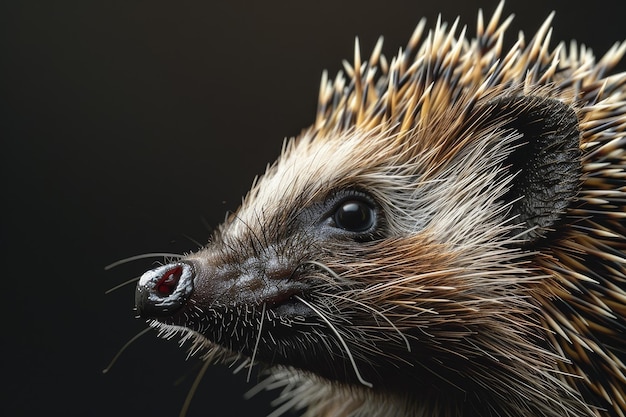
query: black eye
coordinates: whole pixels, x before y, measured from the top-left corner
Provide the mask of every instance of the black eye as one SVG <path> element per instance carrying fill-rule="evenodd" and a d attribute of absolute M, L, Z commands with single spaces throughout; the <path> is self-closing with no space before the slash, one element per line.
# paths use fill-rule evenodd
<path fill-rule="evenodd" d="M 334 221 L 336 226 L 342 229 L 352 232 L 363 232 L 367 231 L 373 227 L 375 223 L 376 212 L 370 204 L 364 201 L 358 200 L 346 200 L 339 205 L 334 215 Z"/>

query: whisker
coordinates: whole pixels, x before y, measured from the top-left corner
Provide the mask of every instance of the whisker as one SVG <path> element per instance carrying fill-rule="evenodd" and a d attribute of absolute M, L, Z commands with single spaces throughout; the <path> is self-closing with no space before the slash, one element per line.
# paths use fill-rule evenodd
<path fill-rule="evenodd" d="M 133 256 L 119 260 L 108 265 L 103 268 L 106 270 L 108 270 L 123 264 L 137 260 L 149 258 L 163 257 L 166 258 L 180 259 L 184 257 L 184 255 L 177 254 L 171 253 L 146 253 L 142 254 Z"/>
<path fill-rule="evenodd" d="M 249 247 L 251 248 L 252 252 L 256 254 L 259 253 L 259 250 L 255 244 L 256 243 L 262 247 L 263 247 L 263 242 L 258 236 L 256 232 L 249 223 L 242 218 L 236 213 L 233 212 L 234 220 L 241 222 L 250 234 L 249 238 Z M 240 243 L 243 244 L 243 242 Z"/>
<path fill-rule="evenodd" d="M 259 344 L 261 336 L 263 324 L 265 316 L 266 307 L 266 303 L 263 303 L 258 333 L 256 341 L 254 347 L 251 359 L 249 366 L 247 375 L 246 382 L 250 381 L 251 374 Z"/>
<path fill-rule="evenodd" d="M 373 384 L 364 380 L 361 375 L 359 371 L 353 356 L 347 344 L 339 332 L 326 316 L 312 305 L 297 295 L 293 297 L 298 300 L 304 304 L 312 310 L 328 325 L 330 330 L 335 334 L 338 340 L 343 347 L 350 361 L 356 376 L 358 380 L 362 385 L 372 388 Z"/>
<path fill-rule="evenodd" d="M 310 260 L 302 263 L 304 265 L 308 264 L 311 265 L 315 266 L 321 269 L 327 273 L 338 282 L 350 283 L 348 282 L 350 281 L 342 277 L 326 265 L 316 261 Z"/>
<path fill-rule="evenodd" d="M 148 332 L 153 328 L 147 327 L 134 336 L 122 346 L 122 347 L 112 359 L 109 363 L 102 371 L 103 374 L 106 374 L 112 367 L 116 362 L 123 352 L 133 343 L 142 336 Z"/>
<path fill-rule="evenodd" d="M 338 295 L 330 293 L 321 293 L 321 295 L 330 297 L 334 297 L 342 300 L 356 304 L 359 306 L 364 308 L 379 316 L 389 324 L 397 333 L 402 339 L 405 343 L 408 352 L 411 352 L 411 347 L 407 338 L 396 326 L 392 321 L 381 312 L 370 306 L 362 302 Z"/>
<path fill-rule="evenodd" d="M 187 413 L 193 398 L 201 380 L 204 376 L 208 368 L 212 362 L 211 360 L 207 359 L 198 373 L 198 374 L 194 380 L 186 397 L 183 405 L 179 414 L 179 417 L 185 417 Z"/>
<path fill-rule="evenodd" d="M 137 281 L 142 277 L 138 276 L 137 276 L 121 283 L 105 291 L 105 294 L 108 294 L 129 284 L 133 283 Z"/>

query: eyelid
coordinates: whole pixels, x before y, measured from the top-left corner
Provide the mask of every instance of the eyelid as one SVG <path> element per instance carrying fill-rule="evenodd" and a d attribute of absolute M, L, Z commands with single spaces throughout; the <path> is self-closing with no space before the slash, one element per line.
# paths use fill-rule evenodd
<path fill-rule="evenodd" d="M 373 198 L 370 197 L 369 194 L 358 189 L 346 189 L 337 191 L 331 194 L 327 201 L 332 201 L 330 212 L 336 211 L 344 202 L 352 200 L 361 200 L 366 202 L 373 208 L 378 211 L 378 206 Z"/>

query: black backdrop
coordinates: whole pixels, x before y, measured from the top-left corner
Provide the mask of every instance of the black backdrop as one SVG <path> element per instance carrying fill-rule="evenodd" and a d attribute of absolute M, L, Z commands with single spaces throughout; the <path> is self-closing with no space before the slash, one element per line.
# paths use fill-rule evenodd
<path fill-rule="evenodd" d="M 133 344 L 106 376 L 100 372 L 125 341 L 145 327 L 142 321 L 133 318 L 133 289 L 131 285 L 105 296 L 105 290 L 149 268 L 151 261 L 137 262 L 104 272 L 104 265 L 127 256 L 153 251 L 183 252 L 195 249 L 209 234 L 208 226 L 219 223 L 227 210 L 235 208 L 252 181 L 278 153 L 283 137 L 295 135 L 313 120 L 320 73 L 325 67 L 334 75 L 342 59 L 351 57 L 354 36 L 359 34 L 364 52 L 371 50 L 379 33 L 385 35 L 385 52 L 389 56 L 404 44 L 421 16 L 433 24 L 439 11 L 449 22 L 460 14 L 473 32 L 477 7 L 492 11 L 497 1 L 327 1 L 228 2 L 224 1 L 13 1 L 0 5 L 0 110 L 2 174 L 0 245 L 2 256 L 2 371 L 5 389 L 0 390 L 0 415 L 173 416 L 178 413 L 199 365 L 172 341 L 157 340 L 153 332 Z M 556 9 L 554 40 L 578 38 L 600 54 L 626 35 L 622 2 L 528 2 L 509 1 L 504 11 L 517 14 L 509 40 L 513 41 L 519 28 L 531 35 L 551 10 Z M 244 402 L 240 395 L 254 384 L 218 366 L 206 373 L 188 416 L 265 416 L 271 396 Z"/>

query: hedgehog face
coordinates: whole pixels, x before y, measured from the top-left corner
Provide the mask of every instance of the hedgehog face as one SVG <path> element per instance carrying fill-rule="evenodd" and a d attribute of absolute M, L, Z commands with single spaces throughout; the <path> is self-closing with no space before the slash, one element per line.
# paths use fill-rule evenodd
<path fill-rule="evenodd" d="M 537 245 L 546 227 L 552 227 L 576 191 L 579 173 L 577 119 L 572 109 L 553 100 L 534 97 L 509 97 L 477 106 L 447 139 L 448 149 L 436 149 L 446 156 L 440 164 L 424 164 L 431 149 L 416 151 L 433 133 L 416 132 L 401 139 L 409 143 L 403 155 L 390 154 L 399 139 L 394 132 L 368 133 L 352 131 L 333 137 L 302 137 L 289 146 L 281 158 L 255 186 L 241 208 L 222 226 L 209 246 L 179 262 L 147 273 L 140 282 L 137 303 L 141 315 L 158 318 L 160 323 L 191 328 L 202 340 L 274 365 L 288 365 L 338 381 L 369 386 L 379 384 L 417 387 L 428 394 L 445 386 L 461 391 L 475 384 L 481 369 L 515 367 L 506 360 L 509 349 L 526 350 L 527 365 L 536 367 L 550 355 L 540 343 L 528 350 L 529 340 L 543 338 L 530 330 L 537 326 L 536 308 L 528 300 L 528 292 L 541 278 L 527 266 L 527 246 Z M 547 195 L 541 206 L 528 203 L 538 195 Z M 549 160 L 542 160 L 546 148 L 550 148 Z M 410 363 L 414 366 L 402 371 L 402 363 Z"/>

